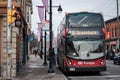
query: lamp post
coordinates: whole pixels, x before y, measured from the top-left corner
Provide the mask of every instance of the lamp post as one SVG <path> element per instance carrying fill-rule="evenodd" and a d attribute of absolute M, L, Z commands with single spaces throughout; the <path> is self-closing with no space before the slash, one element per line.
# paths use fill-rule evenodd
<path fill-rule="evenodd" d="M 43 65 L 47 65 L 46 54 L 46 36 L 47 34 L 45 30 L 44 39 L 44 61 Z"/>
<path fill-rule="evenodd" d="M 47 65 L 46 54 L 46 38 L 47 32 L 46 31 L 48 30 L 43 31 L 45 32 L 44 35 L 44 61 L 43 65 Z M 45 10 L 45 21 L 47 17 L 46 12 L 46 8 Z"/>
<path fill-rule="evenodd" d="M 43 36 L 42 27 L 41 29 L 41 48 L 40 55 L 41 53 L 40 57 L 42 60 L 43 56 L 42 58 L 43 50 L 43 38 L 42 40 Z"/>
<path fill-rule="evenodd" d="M 50 60 L 49 63 L 49 68 L 48 73 L 54 73 L 54 62 L 55 58 L 54 60 L 55 56 L 54 58 L 55 55 L 52 50 L 52 33 L 53 35 L 52 30 L 52 0 L 50 0 L 49 4 L 50 2 L 50 13 L 49 11 L 50 23 L 49 28 L 50 40 L 49 53 Z M 60 11 L 62 11 L 62 9 L 60 5 L 58 9 Z"/>

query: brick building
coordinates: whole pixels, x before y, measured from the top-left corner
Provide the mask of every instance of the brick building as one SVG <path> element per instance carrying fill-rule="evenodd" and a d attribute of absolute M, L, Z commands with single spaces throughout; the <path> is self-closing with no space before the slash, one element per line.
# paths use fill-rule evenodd
<path fill-rule="evenodd" d="M 17 72 L 19 71 L 20 67 L 21 66 L 26 63 L 27 59 L 27 58 L 29 55 L 29 45 L 30 43 L 28 41 L 28 37 L 30 33 L 31 25 L 31 15 L 33 11 L 32 10 L 32 0 L 12 0 L 12 5 L 14 5 L 15 9 L 21 13 L 22 15 L 22 23 L 21 27 L 16 27 L 14 22 L 12 25 L 12 36 L 11 34 L 12 40 L 12 73 L 12 77 L 15 77 Z M 0 76 L 4 79 L 6 78 L 7 72 L 7 59 L 6 61 L 7 57 L 7 33 L 6 35 L 7 31 L 7 6 L 8 0 L 0 0 Z"/>
<path fill-rule="evenodd" d="M 120 22 L 118 22 L 116 17 L 111 19 L 110 19 L 106 21 L 105 20 L 106 27 L 106 31 L 109 32 L 109 36 L 110 37 L 106 38 L 106 49 L 109 50 L 113 49 L 120 48 Z M 120 17 L 119 16 L 119 18 L 120 18 Z"/>

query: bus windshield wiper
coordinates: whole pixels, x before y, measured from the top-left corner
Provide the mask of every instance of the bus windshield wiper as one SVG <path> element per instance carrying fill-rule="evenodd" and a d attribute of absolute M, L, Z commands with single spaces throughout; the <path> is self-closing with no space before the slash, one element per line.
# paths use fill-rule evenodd
<path fill-rule="evenodd" d="M 81 19 L 78 23 L 79 24 L 85 20 L 88 16 L 85 16 L 85 17 Z"/>

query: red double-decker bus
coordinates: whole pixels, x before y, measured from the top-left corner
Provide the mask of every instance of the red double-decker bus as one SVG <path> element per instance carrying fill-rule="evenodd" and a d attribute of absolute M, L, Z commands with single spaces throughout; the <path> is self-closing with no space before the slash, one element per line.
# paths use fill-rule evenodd
<path fill-rule="evenodd" d="M 98 72 L 98 73 L 102 71 L 106 71 L 106 58 L 104 45 L 105 43 L 105 35 L 103 29 L 105 27 L 104 22 L 103 16 L 99 13 L 85 12 L 81 12 L 79 13 L 69 13 L 65 14 L 65 16 L 61 22 L 58 28 L 57 43 L 58 52 L 57 57 L 57 62 L 59 67 L 65 72 L 69 72 L 74 71 L 74 72 L 89 71 L 93 71 Z"/>

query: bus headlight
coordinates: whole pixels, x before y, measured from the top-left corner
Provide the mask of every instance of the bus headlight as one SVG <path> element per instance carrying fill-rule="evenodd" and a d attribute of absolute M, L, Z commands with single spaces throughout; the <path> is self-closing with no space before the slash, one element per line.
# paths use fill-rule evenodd
<path fill-rule="evenodd" d="M 101 64 L 104 64 L 103 60 L 102 62 L 101 60 Z"/>
<path fill-rule="evenodd" d="M 70 64 L 71 66 L 72 63 L 70 59 L 67 60 L 68 64 Z"/>
<path fill-rule="evenodd" d="M 100 63 L 103 64 L 104 64 L 104 58 L 102 58 Z"/>

